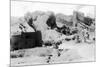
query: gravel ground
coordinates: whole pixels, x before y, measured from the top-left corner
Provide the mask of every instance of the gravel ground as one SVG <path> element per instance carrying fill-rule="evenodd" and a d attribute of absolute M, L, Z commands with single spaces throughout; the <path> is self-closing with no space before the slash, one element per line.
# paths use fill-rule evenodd
<path fill-rule="evenodd" d="M 55 49 L 48 47 L 41 47 L 37 48 L 25 49 L 11 52 L 11 56 L 15 56 L 14 55 L 18 57 L 13 58 L 15 57 L 11 58 L 11 66 L 27 65 L 34 65 L 43 64 L 47 64 L 62 63 L 69 63 L 74 62 L 89 61 L 95 61 L 95 45 L 93 44 L 70 44 L 69 46 L 69 43 L 63 43 L 62 46 L 59 47 L 63 47 L 65 48 L 59 51 Z M 57 54 L 59 53 L 60 55 Z M 21 56 L 19 55 L 22 54 Z"/>

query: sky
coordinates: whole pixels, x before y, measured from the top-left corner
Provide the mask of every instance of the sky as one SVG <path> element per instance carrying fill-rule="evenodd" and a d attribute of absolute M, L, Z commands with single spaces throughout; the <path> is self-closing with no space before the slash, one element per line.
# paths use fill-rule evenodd
<path fill-rule="evenodd" d="M 86 5 L 88 6 L 84 5 L 78 5 L 64 4 L 60 4 L 48 3 L 44 3 L 40 2 L 42 3 L 38 2 L 29 2 L 15 1 L 11 1 L 11 16 L 19 17 L 24 16 L 24 14 L 28 12 L 41 11 L 46 11 L 44 12 L 48 11 L 52 11 L 56 14 L 57 13 L 62 13 L 66 15 L 72 15 L 74 10 L 82 12 L 86 15 L 90 16 L 94 18 L 95 16 L 95 6 L 90 6 Z"/>

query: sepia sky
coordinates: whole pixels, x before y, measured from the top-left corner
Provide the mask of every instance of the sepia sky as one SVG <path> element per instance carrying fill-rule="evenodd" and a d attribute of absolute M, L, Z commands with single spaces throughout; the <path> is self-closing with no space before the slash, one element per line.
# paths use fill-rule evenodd
<path fill-rule="evenodd" d="M 85 6 L 81 5 L 76 5 L 62 4 L 47 3 L 33 2 L 29 2 L 15 1 L 11 1 L 11 16 L 20 17 L 20 16 L 24 16 L 24 14 L 28 12 L 39 11 L 37 10 L 42 11 L 52 11 L 56 14 L 57 13 L 62 13 L 66 15 L 72 15 L 73 14 L 73 10 L 75 10 L 85 13 L 85 15 L 86 15 L 90 16 L 94 18 L 95 16 L 95 6 L 89 6 L 83 5 Z"/>

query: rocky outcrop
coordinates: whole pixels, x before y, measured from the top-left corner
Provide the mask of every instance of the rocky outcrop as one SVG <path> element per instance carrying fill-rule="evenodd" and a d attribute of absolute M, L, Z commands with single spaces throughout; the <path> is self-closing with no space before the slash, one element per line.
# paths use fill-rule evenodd
<path fill-rule="evenodd" d="M 39 41 L 40 44 L 41 42 L 41 46 L 42 45 L 48 42 L 49 43 L 54 44 L 64 41 L 68 41 L 75 40 L 75 42 L 86 42 L 86 39 L 90 39 L 88 38 L 92 36 L 89 36 L 88 32 L 94 33 L 95 29 L 95 20 L 92 18 L 84 16 L 84 13 L 82 13 L 75 11 L 74 10 L 73 15 L 70 15 L 68 16 L 60 13 L 55 15 L 53 12 L 48 12 L 37 11 L 33 12 L 29 12 L 24 15 L 24 17 L 17 18 L 13 17 L 11 19 L 11 39 L 12 37 L 12 36 L 19 35 L 23 35 L 23 33 L 33 32 L 33 33 L 39 32 L 40 34 L 41 35 L 36 35 L 35 39 L 34 37 L 30 39 L 34 39 L 33 40 L 31 44 L 34 44 L 32 43 L 36 44 L 35 47 L 37 44 L 33 42 L 38 41 Z M 32 36 L 29 36 L 29 40 L 30 38 Z M 36 38 L 39 36 L 40 36 L 40 38 Z M 32 35 L 35 36 L 34 34 Z M 24 42 L 23 38 L 22 39 Z M 25 35 L 27 35 L 26 33 Z"/>

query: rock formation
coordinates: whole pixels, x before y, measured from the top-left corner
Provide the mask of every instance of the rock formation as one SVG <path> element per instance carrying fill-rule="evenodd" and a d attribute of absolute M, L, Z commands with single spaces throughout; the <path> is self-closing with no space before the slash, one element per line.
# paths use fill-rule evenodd
<path fill-rule="evenodd" d="M 68 16 L 60 13 L 55 15 L 53 12 L 47 12 L 37 11 L 33 12 L 29 12 L 24 15 L 24 17 L 17 18 L 15 17 L 11 17 L 11 36 L 11 41 L 13 41 L 12 39 L 14 39 L 15 38 L 15 40 L 14 42 L 19 42 L 16 39 L 18 39 L 19 38 L 20 41 L 20 36 L 16 38 L 14 37 L 12 36 L 22 35 L 21 38 L 24 34 L 25 36 L 27 41 L 28 45 L 33 43 L 37 45 L 35 41 L 39 41 L 38 45 L 39 44 L 41 44 L 41 46 L 46 43 L 51 44 L 51 45 L 56 44 L 60 42 L 65 41 L 76 40 L 74 41 L 78 43 L 83 42 L 87 42 L 88 40 L 95 40 L 95 37 L 92 38 L 94 39 L 91 39 L 91 35 L 93 35 L 95 36 L 94 30 L 95 32 L 95 22 L 94 18 L 89 18 L 91 17 L 84 16 L 84 13 L 82 13 L 75 11 L 74 10 L 73 15 L 70 15 Z M 32 35 L 37 37 L 30 38 L 33 36 L 29 36 L 31 33 L 31 32 L 35 33 L 38 32 L 40 32 L 36 34 L 38 35 L 34 35 L 34 34 Z M 30 40 L 28 40 L 33 42 L 31 43 L 28 42 L 27 38 L 28 36 L 29 37 Z M 25 47 L 29 47 L 28 48 L 33 47 L 32 45 L 30 47 L 28 46 Z M 15 44 L 16 43 L 13 43 L 11 46 Z M 30 34 L 28 35 L 28 31 Z M 17 48 L 21 48 L 20 46 Z M 23 38 L 22 39 L 24 42 Z M 24 44 L 26 45 L 25 42 Z M 27 36 L 26 38 L 26 34 Z M 88 41 L 90 42 L 92 41 Z M 22 45 L 21 43 L 20 45 Z"/>

